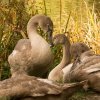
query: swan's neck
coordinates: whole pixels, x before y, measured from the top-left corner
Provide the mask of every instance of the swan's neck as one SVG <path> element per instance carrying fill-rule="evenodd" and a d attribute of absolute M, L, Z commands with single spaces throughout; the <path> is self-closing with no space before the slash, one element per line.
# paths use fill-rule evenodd
<path fill-rule="evenodd" d="M 34 38 L 41 37 L 37 32 L 36 30 L 33 30 L 29 32 L 28 35 L 29 38 L 32 44 L 32 40 L 33 41 L 36 39 Z"/>
<path fill-rule="evenodd" d="M 70 44 L 65 43 L 63 46 L 63 57 L 59 65 L 56 66 L 49 74 L 48 79 L 56 81 L 55 80 L 57 81 L 59 78 L 60 77 L 62 77 L 61 74 L 60 74 L 63 68 L 70 63 L 70 49 L 69 51 L 70 47 Z M 59 75 L 60 75 L 60 76 L 59 77 Z"/>
<path fill-rule="evenodd" d="M 70 44 L 65 43 L 63 46 L 63 57 L 59 65 L 59 67 L 63 68 L 70 63 Z"/>
<path fill-rule="evenodd" d="M 38 44 L 36 43 L 40 41 L 38 40 L 43 40 L 43 38 L 39 35 L 37 30 L 38 24 L 35 22 L 33 22 L 35 21 L 31 19 L 28 23 L 27 26 L 27 33 L 31 43 L 31 45 L 35 45 L 34 43 L 35 43 Z M 34 42 L 34 41 L 35 41 L 36 42 Z M 33 47 L 34 46 L 32 46 L 32 47 Z"/>
<path fill-rule="evenodd" d="M 29 38 L 31 42 L 33 41 L 34 37 L 39 36 L 39 35 L 37 31 L 38 24 L 35 22 L 33 22 L 35 21 L 31 19 L 28 23 L 27 26 L 27 33 Z"/>

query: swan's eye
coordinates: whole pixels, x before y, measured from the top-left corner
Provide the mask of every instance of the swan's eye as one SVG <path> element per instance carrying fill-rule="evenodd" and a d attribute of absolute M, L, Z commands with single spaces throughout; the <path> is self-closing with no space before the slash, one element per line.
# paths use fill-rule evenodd
<path fill-rule="evenodd" d="M 47 25 L 47 29 L 51 34 L 52 32 L 53 31 L 51 26 L 48 24 Z"/>
<path fill-rule="evenodd" d="M 86 51 L 84 50 L 82 50 L 82 53 Z"/>

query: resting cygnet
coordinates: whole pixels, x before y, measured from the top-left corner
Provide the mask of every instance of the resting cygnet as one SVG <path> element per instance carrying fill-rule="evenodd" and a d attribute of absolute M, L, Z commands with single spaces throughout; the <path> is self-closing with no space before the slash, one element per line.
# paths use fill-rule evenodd
<path fill-rule="evenodd" d="M 9 55 L 8 60 L 9 63 L 11 68 L 11 73 L 13 77 L 18 73 L 16 72 L 25 73 L 29 75 L 33 75 L 36 76 L 41 77 L 47 72 L 52 61 L 52 53 L 50 48 L 50 44 L 46 43 L 48 42 L 38 34 L 38 30 L 39 26 L 44 32 L 45 33 L 49 34 L 48 35 L 49 40 L 52 46 L 52 37 L 53 25 L 52 20 L 48 17 L 44 15 L 36 15 L 32 17 L 29 21 L 27 25 L 27 32 L 29 39 L 23 39 L 19 40 L 14 49 L 12 53 Z"/>

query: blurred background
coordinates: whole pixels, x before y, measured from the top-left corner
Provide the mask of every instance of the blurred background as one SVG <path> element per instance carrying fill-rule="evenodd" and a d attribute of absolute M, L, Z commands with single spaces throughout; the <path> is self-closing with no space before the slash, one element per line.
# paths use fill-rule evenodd
<path fill-rule="evenodd" d="M 18 40 L 22 38 L 27 38 L 27 35 L 26 28 L 28 20 L 34 15 L 37 14 L 44 14 L 48 16 L 53 20 L 54 26 L 54 30 L 53 35 L 61 33 L 61 34 L 65 33 L 69 36 L 71 43 L 77 42 L 83 42 L 92 47 L 95 52 L 95 53 L 100 54 L 100 0 L 0 0 L 0 80 L 3 80 L 9 77 L 10 77 L 10 70 L 8 62 L 7 63 L 8 56 L 12 51 Z M 61 47 L 59 46 L 52 49 L 52 50 L 55 56 L 54 58 L 55 60 L 53 65 L 52 66 L 52 67 L 56 66 L 59 62 L 62 56 L 62 54 Z"/>

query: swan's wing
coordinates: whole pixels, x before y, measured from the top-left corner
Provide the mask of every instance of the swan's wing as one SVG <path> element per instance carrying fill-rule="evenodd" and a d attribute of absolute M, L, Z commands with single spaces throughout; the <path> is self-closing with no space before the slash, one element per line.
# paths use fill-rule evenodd
<path fill-rule="evenodd" d="M 73 65 L 73 63 L 70 64 L 66 66 L 66 67 L 62 69 L 63 73 L 63 80 L 64 82 L 68 82 L 70 80 L 69 77 L 70 79 L 69 75 Z"/>
<path fill-rule="evenodd" d="M 100 71 L 100 56 L 93 56 L 89 57 L 86 61 L 81 62 L 78 66 L 74 67 L 76 68 L 70 72 L 70 76 L 71 80 L 76 79 L 76 80 L 80 80 L 84 77 L 87 78 L 85 77 L 89 75 L 88 74 L 98 71 Z"/>
<path fill-rule="evenodd" d="M 0 96 L 3 97 L 5 96 L 10 97 L 16 97 L 16 98 L 20 97 L 20 98 L 32 96 L 30 97 L 42 97 L 47 96 L 47 95 L 52 97 L 54 98 L 54 96 L 58 95 L 58 99 L 60 97 L 62 98 L 64 96 L 60 96 L 63 95 L 65 96 L 69 96 L 69 95 L 74 93 L 77 89 L 83 86 L 85 82 L 80 83 L 68 84 L 60 85 L 62 84 L 55 83 L 46 79 L 42 79 L 30 76 L 25 75 L 21 76 L 19 75 L 17 78 L 13 77 L 11 78 L 0 82 Z M 41 100 L 41 99 L 42 98 L 38 99 Z M 58 94 L 62 94 L 60 95 Z M 56 99 L 52 99 L 54 100 Z"/>
<path fill-rule="evenodd" d="M 19 69 L 20 66 L 28 65 L 30 58 L 31 55 L 29 51 L 31 51 L 31 44 L 29 40 L 30 39 L 22 39 L 20 40 L 19 40 L 14 49 L 12 53 L 9 55 L 8 60 L 9 63 L 11 68 L 13 68 L 11 70 L 15 69 L 14 70 L 14 71 Z"/>
<path fill-rule="evenodd" d="M 31 96 L 35 96 L 33 97 L 38 96 L 43 96 L 47 94 L 57 94 L 61 93 L 62 89 L 61 90 L 60 85 L 57 85 L 51 82 L 51 83 L 47 81 L 49 80 L 42 80 L 42 79 L 40 80 L 34 77 L 28 76 L 24 75 L 26 76 L 20 76 L 19 78 L 19 75 L 16 79 L 15 77 L 13 78 L 14 77 L 11 78 L 0 82 L 0 96 L 21 96 L 19 95 L 24 96 L 24 95 Z"/>
<path fill-rule="evenodd" d="M 83 69 L 83 71 L 84 71 L 89 74 L 95 73 L 100 71 L 100 63 L 95 63 L 97 64 L 92 65 L 89 67 Z"/>
<path fill-rule="evenodd" d="M 17 43 L 14 49 L 15 50 L 21 52 L 28 50 L 32 49 L 31 48 L 31 43 L 29 39 L 20 39 Z"/>
<path fill-rule="evenodd" d="M 63 73 L 64 74 L 68 74 L 70 71 L 72 67 L 73 63 L 72 63 L 68 65 L 62 69 Z"/>
<path fill-rule="evenodd" d="M 16 45 L 12 53 L 9 55 L 8 60 L 9 63 L 10 63 L 10 65 L 13 65 L 11 64 L 15 60 L 16 63 L 17 63 L 17 61 L 20 61 L 21 60 L 21 61 L 24 61 L 24 57 L 26 58 L 25 56 L 29 55 L 29 52 L 31 50 L 31 43 L 30 43 L 29 39 L 22 39 L 18 41 L 18 43 Z M 20 59 L 18 60 L 18 59 Z M 19 62 L 18 63 L 19 63 Z"/>

